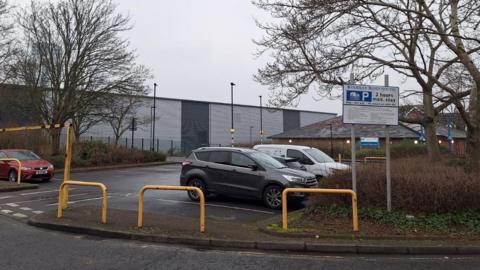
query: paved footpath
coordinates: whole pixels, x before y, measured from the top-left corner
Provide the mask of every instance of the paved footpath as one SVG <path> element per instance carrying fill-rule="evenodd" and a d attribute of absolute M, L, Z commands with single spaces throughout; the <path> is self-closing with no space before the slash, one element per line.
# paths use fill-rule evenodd
<path fill-rule="evenodd" d="M 429 269 L 433 270 L 480 269 L 480 257 L 464 256 L 340 256 L 331 255 L 327 256 L 292 254 L 294 253 L 268 253 L 194 249 L 180 246 L 148 244 L 139 242 L 110 239 L 104 239 L 44 230 L 29 226 L 10 217 L 0 216 L 0 252 L 1 256 L 0 269 L 5 270 L 30 270 L 45 269 L 54 270 L 59 269 L 78 270 L 99 269 L 113 269 L 117 270 L 128 269 L 225 269 L 233 270 L 240 269 L 364 269 L 368 270 L 383 269 Z"/>

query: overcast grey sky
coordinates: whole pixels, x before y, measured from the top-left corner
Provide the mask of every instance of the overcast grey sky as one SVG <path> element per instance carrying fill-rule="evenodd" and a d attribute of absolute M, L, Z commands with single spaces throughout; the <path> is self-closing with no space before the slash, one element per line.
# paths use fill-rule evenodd
<path fill-rule="evenodd" d="M 183 98 L 225 102 L 230 102 L 230 81 L 236 83 L 234 90 L 234 97 L 235 103 L 257 105 L 259 101 L 258 94 L 268 98 L 268 89 L 253 81 L 252 77 L 256 70 L 266 62 L 266 56 L 258 59 L 254 55 L 256 47 L 251 40 L 261 37 L 262 33 L 256 26 L 254 18 L 268 21 L 269 17 L 251 4 L 250 0 L 186 0 L 164 1 L 142 0 L 115 0 L 120 11 L 129 13 L 135 28 L 127 34 L 139 56 L 139 62 L 152 68 L 158 85 L 159 95 L 174 98 Z M 341 113 L 341 101 L 315 101 L 310 95 L 302 97 L 298 109 L 334 112 Z"/>
<path fill-rule="evenodd" d="M 118 6 L 118 12 L 130 14 L 134 28 L 127 34 L 138 55 L 138 62 L 153 69 L 155 79 L 148 83 L 158 83 L 157 96 L 224 102 L 230 102 L 230 81 L 236 83 L 234 98 L 235 103 L 255 105 L 259 103 L 258 94 L 268 98 L 268 89 L 253 81 L 252 76 L 268 59 L 264 57 L 258 59 L 253 56 L 256 48 L 252 41 L 262 36 L 262 32 L 257 27 L 254 20 L 256 18 L 262 21 L 269 20 L 269 16 L 261 12 L 248 0 L 178 0 L 172 1 L 160 0 L 113 0 Z M 315 94 L 311 93 L 302 97 L 297 109 L 341 113 L 341 100 L 315 100 Z M 390 85 L 400 85 L 401 81 L 391 75 Z M 29 0 L 12 1 L 27 4 Z M 380 80 L 371 84 L 384 84 Z"/>

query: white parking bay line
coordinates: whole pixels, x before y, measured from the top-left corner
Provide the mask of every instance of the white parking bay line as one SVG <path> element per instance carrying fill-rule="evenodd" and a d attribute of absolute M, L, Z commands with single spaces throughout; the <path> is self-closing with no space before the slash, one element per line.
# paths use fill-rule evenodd
<path fill-rule="evenodd" d="M 4 205 L 6 205 L 12 207 L 18 207 L 19 205 L 15 203 L 8 203 Z"/>
<path fill-rule="evenodd" d="M 22 207 L 19 209 L 26 211 L 31 211 L 32 209 L 28 207 Z"/>
<path fill-rule="evenodd" d="M 275 212 L 258 210 L 254 209 L 239 207 L 230 206 L 214 204 L 208 204 L 208 203 L 204 205 L 206 206 L 215 207 L 232 209 L 246 211 L 262 213 L 269 214 L 275 214 Z M 199 204 L 194 202 L 180 201 L 176 200 L 160 199 L 155 199 L 160 201 L 171 202 L 189 204 L 197 205 Z"/>
<path fill-rule="evenodd" d="M 43 212 L 44 211 L 37 210 L 35 211 L 31 211 L 35 214 L 42 214 Z"/>
<path fill-rule="evenodd" d="M 97 200 L 103 199 L 103 197 L 96 197 L 98 198 L 93 198 L 85 199 L 74 201 L 69 201 L 68 204 L 74 204 L 80 202 L 88 201 Z M 58 205 L 58 203 L 55 203 L 51 204 L 47 204 L 47 206 L 51 206 Z M 111 198 L 111 196 L 107 196 L 107 198 Z"/>
<path fill-rule="evenodd" d="M 19 213 L 14 213 L 13 216 L 19 218 L 27 218 L 27 215 L 26 215 Z"/>
<path fill-rule="evenodd" d="M 4 197 L 0 197 L 0 199 L 5 199 L 12 198 L 12 196 L 2 196 Z"/>
<path fill-rule="evenodd" d="M 5 209 L 0 211 L 3 213 L 6 214 L 12 213 L 14 211 Z"/>
<path fill-rule="evenodd" d="M 58 189 L 54 189 L 56 190 L 51 190 L 41 191 L 35 192 L 23 193 L 19 194 L 23 196 L 32 195 L 46 193 L 58 192 L 60 190 Z M 71 188 L 68 190 L 72 191 L 70 190 L 75 190 L 75 188 Z"/>
<path fill-rule="evenodd" d="M 27 203 L 30 202 L 34 202 L 47 200 L 56 199 L 55 197 L 51 198 L 45 198 L 29 200 L 21 201 L 17 201 L 13 204 Z M 79 194 L 73 194 L 69 195 L 69 197 L 73 197 L 77 196 L 88 195 L 92 193 L 81 193 Z M 2 204 L 5 205 L 11 205 L 8 203 L 6 204 Z"/>

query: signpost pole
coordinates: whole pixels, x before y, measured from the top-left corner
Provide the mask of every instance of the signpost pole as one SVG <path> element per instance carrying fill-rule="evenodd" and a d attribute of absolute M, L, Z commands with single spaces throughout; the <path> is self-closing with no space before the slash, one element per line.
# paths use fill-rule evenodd
<path fill-rule="evenodd" d="M 385 127 L 385 143 L 386 163 L 386 182 L 387 202 L 387 211 L 391 213 L 391 166 L 390 145 L 390 140 L 389 127 L 387 124 Z M 389 79 L 388 75 L 384 75 L 384 80 L 385 86 L 389 86 Z"/>
<path fill-rule="evenodd" d="M 356 146 L 355 139 L 356 141 L 355 134 L 355 126 L 356 125 L 352 124 L 351 129 L 351 142 L 350 140 L 351 146 L 351 157 L 352 177 L 352 188 L 355 193 L 357 192 L 357 188 L 356 169 Z"/>

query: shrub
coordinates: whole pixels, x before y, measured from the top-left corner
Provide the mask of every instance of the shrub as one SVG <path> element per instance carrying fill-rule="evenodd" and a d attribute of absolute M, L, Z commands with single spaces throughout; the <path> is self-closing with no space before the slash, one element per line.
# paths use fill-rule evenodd
<path fill-rule="evenodd" d="M 398 159 L 392 162 L 391 176 L 392 180 L 392 207 L 417 212 L 453 212 L 468 209 L 480 210 L 480 174 L 466 173 L 462 166 L 452 165 L 447 166 L 446 162 L 431 162 L 423 156 Z M 385 207 L 386 203 L 385 178 L 385 164 L 359 164 L 357 172 L 357 189 L 359 205 L 363 207 Z M 324 179 L 321 183 L 322 187 L 329 188 L 351 188 L 351 172 L 345 171 Z M 312 196 L 310 200 L 311 204 L 324 203 L 335 203 L 339 201 L 336 196 L 324 196 Z M 340 200 L 348 203 L 348 198 Z"/>

